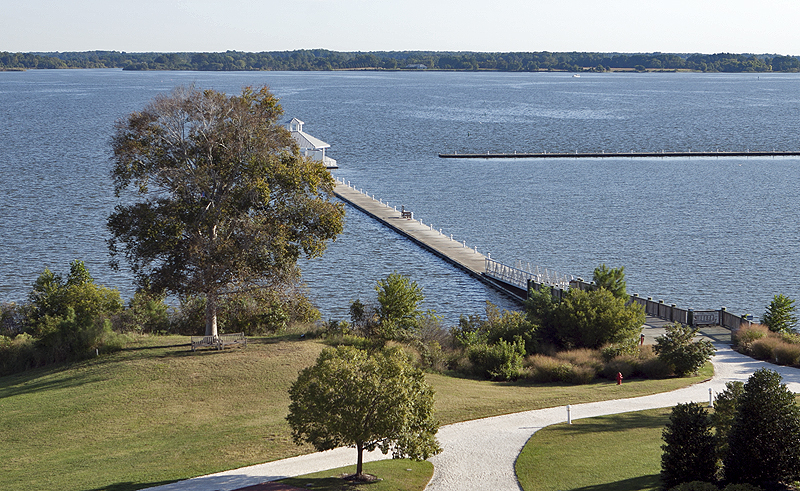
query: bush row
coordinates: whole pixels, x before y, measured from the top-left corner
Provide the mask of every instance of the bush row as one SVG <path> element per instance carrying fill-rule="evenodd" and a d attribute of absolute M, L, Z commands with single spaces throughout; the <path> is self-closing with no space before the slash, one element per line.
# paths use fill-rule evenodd
<path fill-rule="evenodd" d="M 749 326 L 743 326 L 732 334 L 732 339 L 735 349 L 742 353 L 757 359 L 788 366 L 800 366 L 800 335 L 793 332 L 773 332 L 764 324 L 753 324 Z"/>

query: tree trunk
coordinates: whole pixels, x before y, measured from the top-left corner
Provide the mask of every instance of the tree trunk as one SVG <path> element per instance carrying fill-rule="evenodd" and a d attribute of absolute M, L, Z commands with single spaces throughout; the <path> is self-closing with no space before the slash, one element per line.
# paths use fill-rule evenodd
<path fill-rule="evenodd" d="M 363 446 L 361 443 L 357 443 L 357 450 L 358 454 L 357 459 L 356 478 L 359 479 L 363 476 Z"/>
<path fill-rule="evenodd" d="M 206 294 L 205 321 L 205 336 L 212 336 L 216 338 L 218 336 L 217 321 L 217 297 L 213 294 Z"/>

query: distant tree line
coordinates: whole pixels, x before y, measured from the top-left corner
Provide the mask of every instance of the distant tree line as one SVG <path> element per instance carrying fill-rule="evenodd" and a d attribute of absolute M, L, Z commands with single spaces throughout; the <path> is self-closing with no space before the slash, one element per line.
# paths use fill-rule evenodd
<path fill-rule="evenodd" d="M 397 51 L 387 52 L 340 52 L 321 49 L 306 50 L 262 52 L 257 53 L 233 51 L 221 53 L 131 53 L 112 51 L 37 53 L 18 53 L 0 52 L 0 69 L 117 68 L 128 70 L 163 70 L 246 71 L 257 70 L 290 71 L 350 70 L 359 69 L 386 70 L 426 68 L 440 70 L 474 71 L 483 70 L 521 72 L 550 71 L 591 71 L 600 72 L 616 69 L 639 70 L 689 70 L 707 72 L 800 72 L 800 58 L 796 56 L 719 53 L 715 54 L 677 54 L 661 53 L 639 54 L 575 52 L 518 52 L 498 53 L 476 52 Z"/>

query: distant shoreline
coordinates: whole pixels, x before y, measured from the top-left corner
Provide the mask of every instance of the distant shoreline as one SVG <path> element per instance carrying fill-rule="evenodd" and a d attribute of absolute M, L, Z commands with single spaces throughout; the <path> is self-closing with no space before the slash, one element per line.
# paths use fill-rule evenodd
<path fill-rule="evenodd" d="M 481 52 L 387 51 L 363 52 L 339 52 L 322 49 L 261 52 L 239 52 L 131 53 L 112 51 L 19 53 L 0 52 L 0 69 L 120 68 L 134 71 L 425 71 L 547 72 L 597 73 L 610 72 L 682 72 L 741 73 L 800 72 L 800 57 L 774 54 L 742 54 L 724 53 L 712 54 L 560 52 L 507 52 L 503 53 Z"/>

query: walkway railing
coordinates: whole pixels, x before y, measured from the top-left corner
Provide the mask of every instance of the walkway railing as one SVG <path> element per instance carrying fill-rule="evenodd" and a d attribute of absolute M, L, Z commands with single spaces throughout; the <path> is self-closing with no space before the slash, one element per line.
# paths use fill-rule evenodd
<path fill-rule="evenodd" d="M 487 257 L 486 261 L 485 274 L 491 278 L 495 279 L 527 291 L 530 280 L 538 284 L 560 289 L 567 289 L 573 277 L 567 275 L 563 275 L 547 269 L 540 269 L 537 265 L 534 269 L 529 263 L 526 270 L 521 267 L 512 267 L 491 259 Z"/>

